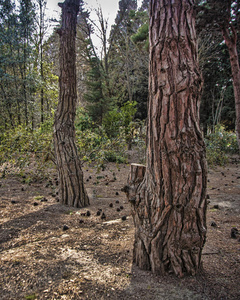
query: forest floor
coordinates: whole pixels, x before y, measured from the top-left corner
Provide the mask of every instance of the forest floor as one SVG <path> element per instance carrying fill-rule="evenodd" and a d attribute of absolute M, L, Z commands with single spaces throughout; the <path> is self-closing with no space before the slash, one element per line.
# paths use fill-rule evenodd
<path fill-rule="evenodd" d="M 235 157 L 224 167 L 218 167 L 209 170 L 208 181 L 208 190 L 209 200 L 207 216 L 207 241 L 203 251 L 203 271 L 195 277 L 188 277 L 181 279 L 170 276 L 155 276 L 149 272 L 140 270 L 132 264 L 132 249 L 134 237 L 134 227 L 131 215 L 131 209 L 121 188 L 126 184 L 129 171 L 129 165 L 109 163 L 105 171 L 97 173 L 95 168 L 84 167 L 84 178 L 91 203 L 88 208 L 76 209 L 61 205 L 57 201 L 56 191 L 57 187 L 56 174 L 52 174 L 48 181 L 38 181 L 26 184 L 30 179 L 14 175 L 8 175 L 0 180 L 0 299 L 118 299 L 147 299 L 240 299 L 240 233 L 235 238 L 231 238 L 231 229 L 235 227 L 240 231 L 240 160 Z M 105 213 L 106 219 L 102 219 L 96 214 L 100 208 Z M 127 220 L 121 220 L 125 215 Z"/>

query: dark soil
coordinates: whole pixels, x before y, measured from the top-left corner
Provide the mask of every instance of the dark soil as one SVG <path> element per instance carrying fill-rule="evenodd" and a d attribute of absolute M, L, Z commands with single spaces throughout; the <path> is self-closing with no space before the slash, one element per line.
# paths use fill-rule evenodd
<path fill-rule="evenodd" d="M 84 176 L 91 203 L 90 207 L 79 209 L 63 206 L 58 203 L 56 174 L 52 174 L 48 181 L 37 181 L 27 184 L 31 180 L 15 175 L 8 175 L 0 180 L 0 275 L 0 299 L 148 299 L 240 299 L 240 289 L 239 285 L 240 271 L 240 235 L 236 230 L 231 234 L 232 227 L 240 230 L 240 173 L 239 160 L 235 158 L 225 167 L 218 167 L 209 171 L 208 182 L 209 201 L 207 219 L 208 229 L 207 240 L 203 253 L 203 271 L 195 277 L 188 277 L 181 279 L 170 276 L 155 276 L 148 272 L 140 270 L 132 264 L 132 248 L 134 237 L 134 225 L 130 214 L 131 209 L 121 188 L 126 184 L 129 169 L 129 165 L 122 165 L 108 164 L 106 170 L 98 173 L 94 167 L 84 167 Z"/>

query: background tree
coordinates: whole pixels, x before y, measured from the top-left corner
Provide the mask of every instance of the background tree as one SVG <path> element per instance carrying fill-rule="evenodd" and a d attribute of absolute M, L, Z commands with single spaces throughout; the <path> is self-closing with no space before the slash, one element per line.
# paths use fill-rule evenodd
<path fill-rule="evenodd" d="M 31 51 L 32 53 L 31 43 L 32 45 L 32 40 L 34 29 L 35 8 L 31 0 L 20 0 L 20 8 L 19 19 L 20 23 L 19 30 L 20 35 L 21 51 L 23 54 L 23 59 L 21 64 L 19 64 L 22 82 L 22 89 L 21 91 L 23 99 L 24 105 L 25 120 L 25 124 L 28 125 L 29 121 L 29 109 L 31 109 L 32 111 L 32 107 L 29 108 L 29 105 L 33 104 L 33 100 L 31 96 L 31 90 L 36 88 L 33 86 L 30 69 L 32 66 L 30 61 L 33 57 Z"/>
<path fill-rule="evenodd" d="M 147 158 L 146 173 L 142 166 L 132 166 L 132 171 L 129 178 L 129 184 L 125 189 L 129 199 L 133 205 L 133 216 L 136 229 L 133 256 L 134 262 L 141 268 L 162 274 L 174 272 L 177 276 L 181 277 L 185 274 L 196 274 L 201 265 L 201 255 L 206 236 L 206 183 L 207 169 L 205 157 L 205 148 L 199 125 L 199 101 L 201 93 L 202 81 L 198 65 L 193 3 L 186 0 L 178 1 L 150 0 L 150 31 L 149 35 L 150 61 L 148 119 L 147 124 Z"/>
<path fill-rule="evenodd" d="M 218 33 L 210 32 L 206 30 L 202 30 L 199 34 L 199 53 L 200 67 L 202 71 L 204 82 L 203 91 L 201 99 L 200 114 L 200 123 L 206 137 L 209 132 L 215 132 L 215 126 L 219 124 L 219 123 L 224 124 L 227 130 L 235 131 L 235 107 L 233 89 L 231 77 L 231 70 L 228 52 L 226 46 L 222 41 L 222 36 Z"/>
<path fill-rule="evenodd" d="M 44 28 L 44 11 L 46 7 L 46 1 L 40 0 L 38 0 L 39 10 L 39 37 L 40 55 L 40 73 L 42 84 L 44 81 L 44 77 L 43 60 L 43 46 Z M 43 124 L 44 120 L 44 89 L 42 85 L 40 95 L 41 93 L 41 121 Z"/>
<path fill-rule="evenodd" d="M 62 9 L 62 26 L 58 31 L 60 38 L 60 72 L 59 85 L 60 89 L 58 106 L 55 114 L 54 131 L 54 142 L 57 166 L 60 185 L 59 188 L 61 202 L 68 205 L 76 207 L 83 207 L 89 204 L 89 199 L 83 183 L 83 173 L 81 169 L 81 163 L 79 159 L 75 142 L 75 130 L 74 123 L 76 111 L 77 96 L 76 83 L 76 61 L 75 44 L 76 32 L 77 16 L 79 9 L 80 0 L 67 0 L 63 3 L 58 4 Z"/>
<path fill-rule="evenodd" d="M 148 19 L 148 11 L 141 9 L 137 11 L 137 1 L 119 1 L 119 9 L 116 18 L 115 23 L 112 27 L 112 32 L 110 33 L 110 37 L 113 43 L 109 53 L 110 66 L 109 69 L 112 85 L 113 94 L 118 106 L 120 107 L 128 101 L 137 101 L 137 108 L 136 117 L 140 119 L 146 119 L 146 105 L 148 93 L 148 52 L 140 43 L 136 44 L 132 37 L 138 30 Z"/>
<path fill-rule="evenodd" d="M 237 48 L 238 34 L 240 26 L 239 19 L 240 0 L 228 0 L 224 1 L 208 0 L 204 1 L 197 1 L 200 2 L 199 10 L 200 12 L 199 19 L 199 26 L 201 27 L 206 26 L 210 30 L 220 31 L 228 50 L 230 59 L 231 70 L 234 93 L 235 101 L 236 123 L 235 122 L 236 131 L 239 147 L 240 150 L 240 73 L 238 53 Z"/>

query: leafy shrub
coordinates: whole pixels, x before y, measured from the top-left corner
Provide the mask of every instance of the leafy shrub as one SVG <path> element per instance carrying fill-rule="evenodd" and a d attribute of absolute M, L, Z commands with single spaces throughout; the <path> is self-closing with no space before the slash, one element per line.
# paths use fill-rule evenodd
<path fill-rule="evenodd" d="M 120 111 L 116 108 L 115 108 L 111 111 L 109 111 L 103 119 L 103 126 L 106 133 L 109 138 L 114 138 L 118 136 L 119 135 L 119 131 L 121 127 L 122 123 L 122 115 Z"/>
<path fill-rule="evenodd" d="M 228 155 L 231 154 L 235 154 L 239 152 L 238 145 L 236 135 L 236 134 L 232 132 L 226 131 L 224 126 L 219 124 L 215 127 L 215 128 L 214 132 L 210 133 L 207 135 L 205 140 L 207 151 L 207 160 L 209 165 L 223 165 L 227 163 L 228 161 Z"/>
<path fill-rule="evenodd" d="M 52 132 L 53 121 L 49 120 L 40 126 L 40 127 L 33 130 L 27 127 L 22 126 L 18 126 L 9 130 L 0 133 L 0 165 L 3 165 L 5 162 L 5 171 L 12 166 L 16 167 L 21 171 L 28 168 L 28 172 L 31 172 L 29 167 L 32 163 L 38 166 L 33 171 L 33 177 L 37 176 L 41 176 L 45 173 L 45 169 L 50 162 L 53 157 L 53 153 Z M 36 175 L 36 169 L 38 173 Z"/>
<path fill-rule="evenodd" d="M 116 151 L 109 150 L 104 152 L 104 156 L 105 160 L 109 161 L 107 162 L 125 163 L 127 162 L 127 160 L 125 156 L 123 154 L 115 152 Z"/>
<path fill-rule="evenodd" d="M 80 158 L 82 162 L 92 163 L 94 160 L 94 163 L 98 168 L 103 167 L 106 162 L 114 162 L 121 163 L 126 161 L 126 158 L 124 154 L 126 147 L 124 140 L 119 133 L 115 134 L 113 127 L 108 126 L 96 126 L 89 117 L 86 117 L 86 112 L 83 110 L 79 110 L 76 120 L 76 140 Z M 111 117 L 112 125 L 116 119 Z M 105 131 L 107 127 L 109 130 Z M 112 115 L 114 117 L 114 111 Z M 84 124 L 84 126 L 81 125 Z"/>

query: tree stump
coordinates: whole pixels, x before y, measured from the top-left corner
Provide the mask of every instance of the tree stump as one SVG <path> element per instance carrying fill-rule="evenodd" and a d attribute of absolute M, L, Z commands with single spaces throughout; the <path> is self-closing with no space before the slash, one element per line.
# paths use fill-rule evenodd
<path fill-rule="evenodd" d="M 134 205 L 136 201 L 136 193 L 139 186 L 143 180 L 145 174 L 146 168 L 145 166 L 141 164 L 136 164 L 134 163 L 130 165 L 130 172 L 128 177 L 127 184 L 122 190 L 122 191 L 126 193 L 127 198 L 130 203 Z"/>

